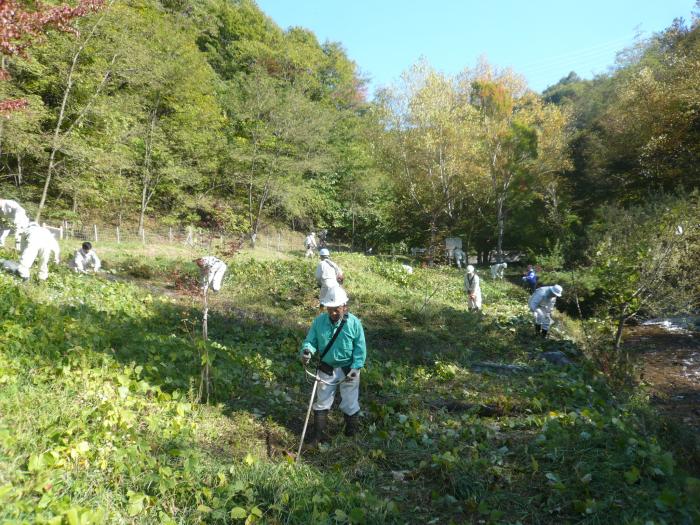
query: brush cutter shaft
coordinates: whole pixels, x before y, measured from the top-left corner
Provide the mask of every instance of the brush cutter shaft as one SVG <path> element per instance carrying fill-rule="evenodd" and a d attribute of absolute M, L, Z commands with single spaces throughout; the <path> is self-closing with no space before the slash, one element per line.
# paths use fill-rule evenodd
<path fill-rule="evenodd" d="M 312 391 L 303 428 L 301 436 L 300 443 L 296 459 L 296 462 L 299 462 L 304 441 L 313 404 L 317 389 L 318 381 L 314 381 L 314 385 Z"/>

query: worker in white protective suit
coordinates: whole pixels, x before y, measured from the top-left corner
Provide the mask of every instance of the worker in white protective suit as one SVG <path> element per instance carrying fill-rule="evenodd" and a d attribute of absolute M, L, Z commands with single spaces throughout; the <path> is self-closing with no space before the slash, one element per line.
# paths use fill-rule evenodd
<path fill-rule="evenodd" d="M 202 280 L 202 289 L 205 293 L 210 287 L 214 292 L 218 292 L 221 288 L 222 283 L 227 266 L 223 261 L 213 256 L 205 256 L 194 261 L 200 269 Z"/>
<path fill-rule="evenodd" d="M 326 248 L 322 248 L 319 252 L 320 260 L 315 272 L 315 277 L 320 287 L 320 293 L 319 297 L 320 307 L 324 308 L 323 298 L 326 297 L 330 289 L 340 286 L 344 280 L 344 275 L 340 267 L 330 259 L 330 251 Z"/>
<path fill-rule="evenodd" d="M 466 256 L 465 252 L 461 249 L 456 247 L 453 251 L 453 255 L 455 262 L 455 263 L 460 269 L 462 268 L 462 264 L 466 262 Z"/>
<path fill-rule="evenodd" d="M 315 232 L 310 232 L 305 239 L 304 244 L 306 250 L 305 254 L 305 258 L 312 257 L 314 251 L 317 247 L 317 243 L 315 237 Z"/>
<path fill-rule="evenodd" d="M 491 273 L 492 279 L 503 279 L 504 275 L 504 270 L 508 267 L 506 262 L 501 263 L 497 263 L 490 266 Z"/>
<path fill-rule="evenodd" d="M 46 280 L 48 277 L 48 266 L 52 253 L 56 264 L 60 263 L 60 248 L 53 234 L 47 229 L 31 221 L 22 236 L 21 255 L 18 263 L 11 261 L 3 261 L 3 268 L 7 271 L 17 274 L 25 280 L 28 280 L 30 276 L 30 268 L 38 257 L 40 261 L 39 272 L 39 280 Z"/>
<path fill-rule="evenodd" d="M 465 291 L 468 297 L 468 307 L 469 311 L 480 311 L 482 306 L 482 296 L 480 288 L 480 280 L 473 265 L 468 265 L 466 269 L 464 284 Z"/>
<path fill-rule="evenodd" d="M 14 230 L 15 242 L 16 248 L 19 252 L 21 245 L 21 236 L 24 231 L 28 227 L 30 222 L 25 210 L 20 204 L 13 200 L 5 199 L 0 199 L 0 219 L 3 224 L 2 230 L 0 232 L 0 246 L 5 247 L 5 242 L 10 233 Z"/>
<path fill-rule="evenodd" d="M 552 321 L 552 314 L 557 298 L 562 296 L 563 292 L 563 288 L 559 285 L 544 286 L 537 289 L 531 296 L 528 302 L 528 306 L 534 315 L 535 321 L 535 332 L 545 338 L 547 337 Z"/>
<path fill-rule="evenodd" d="M 74 257 L 69 263 L 69 266 L 77 273 L 86 273 L 90 270 L 96 273 L 100 271 L 101 266 L 101 262 L 95 251 L 94 251 L 90 242 L 84 242 L 81 248 L 75 252 Z"/>

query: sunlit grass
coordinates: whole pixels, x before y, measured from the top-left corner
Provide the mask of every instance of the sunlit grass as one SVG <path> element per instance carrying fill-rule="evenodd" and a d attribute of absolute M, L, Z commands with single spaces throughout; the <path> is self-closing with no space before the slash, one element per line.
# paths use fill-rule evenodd
<path fill-rule="evenodd" d="M 301 466 L 291 464 L 311 388 L 295 358 L 300 342 L 317 309 L 317 289 L 312 275 L 317 261 L 245 251 L 227 259 L 230 269 L 221 294 L 212 297 L 209 346 L 200 341 L 201 299 L 186 287 L 197 284 L 192 253 L 179 247 L 149 248 L 149 253 L 105 247 L 101 254 L 109 271 L 101 276 L 77 276 L 64 268 L 53 271 L 47 283 L 22 283 L 10 275 L 0 275 L 0 417 L 0 520 L 69 522 L 76 513 L 83 523 L 220 523 L 246 520 L 267 523 L 444 523 L 480 520 L 487 522 L 631 522 L 648 519 L 681 522 L 697 518 L 696 485 L 685 476 L 650 422 L 650 412 L 636 397 L 632 405 L 610 390 L 605 378 L 583 361 L 570 368 L 554 368 L 537 358 L 541 350 L 563 350 L 576 357 L 576 323 L 565 318 L 554 340 L 535 339 L 523 290 L 484 278 L 484 315 L 466 312 L 461 273 L 454 269 L 417 269 L 412 277 L 402 273 L 398 261 L 341 253 L 333 255 L 345 271 L 352 309 L 364 322 L 368 343 L 368 364 L 362 375 L 362 433 L 356 441 L 342 437 L 342 416 L 332 412 L 329 444 L 306 454 Z M 210 406 L 196 404 L 201 356 L 206 347 L 213 357 L 213 395 Z M 516 372 L 477 367 L 485 363 L 520 366 Z"/>

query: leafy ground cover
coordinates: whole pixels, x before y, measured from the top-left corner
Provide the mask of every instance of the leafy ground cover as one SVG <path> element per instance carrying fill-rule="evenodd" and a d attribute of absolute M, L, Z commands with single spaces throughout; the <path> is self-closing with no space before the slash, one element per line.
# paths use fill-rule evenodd
<path fill-rule="evenodd" d="M 150 246 L 147 258 L 124 248 L 103 250 L 110 273 L 102 277 L 77 276 L 61 268 L 44 283 L 20 283 L 10 275 L 0 275 L 0 521 L 10 523 L 557 523 L 693 523 L 700 520 L 700 482 L 683 470 L 682 450 L 643 396 L 616 393 L 578 352 L 573 321 L 562 318 L 551 341 L 534 338 L 523 289 L 484 279 L 485 311 L 482 315 L 465 312 L 461 273 L 448 269 L 418 269 L 408 276 L 395 261 L 339 253 L 354 311 L 364 322 L 368 343 L 368 365 L 362 376 L 362 433 L 354 441 L 341 436 L 341 416 L 333 412 L 330 433 L 337 437 L 295 466 L 293 459 L 310 389 L 296 360 L 298 346 L 317 309 L 312 272 L 315 262 L 294 256 L 240 254 L 232 259 L 222 293 L 213 300 L 208 345 L 199 339 L 200 298 L 188 292 L 197 278 L 189 251 L 177 249 L 158 253 Z M 213 397 L 210 406 L 195 403 L 203 354 L 212 360 Z M 543 350 L 565 350 L 576 362 L 575 367 L 555 367 L 538 358 Z M 491 364 L 519 365 L 505 372 Z"/>

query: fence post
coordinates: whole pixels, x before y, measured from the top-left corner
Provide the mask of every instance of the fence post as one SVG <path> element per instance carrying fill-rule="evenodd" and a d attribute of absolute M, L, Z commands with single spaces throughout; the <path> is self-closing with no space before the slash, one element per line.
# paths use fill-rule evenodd
<path fill-rule="evenodd" d="M 280 252 L 281 250 L 281 234 L 278 230 L 277 248 L 277 251 Z"/>
<path fill-rule="evenodd" d="M 116 228 L 116 238 L 117 244 L 120 244 L 120 229 L 118 225 Z"/>
<path fill-rule="evenodd" d="M 170 226 L 169 229 L 169 242 L 172 243 L 173 241 L 173 235 L 172 226 Z"/>
<path fill-rule="evenodd" d="M 97 242 L 98 242 L 98 231 L 97 226 L 98 225 L 94 224 L 94 241 Z"/>

